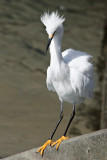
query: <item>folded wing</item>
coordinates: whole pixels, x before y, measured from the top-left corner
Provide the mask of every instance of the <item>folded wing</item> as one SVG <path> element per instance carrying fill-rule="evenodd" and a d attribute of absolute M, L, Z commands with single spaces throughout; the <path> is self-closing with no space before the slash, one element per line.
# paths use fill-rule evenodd
<path fill-rule="evenodd" d="M 93 78 L 93 64 L 92 66 L 90 59 L 91 61 L 92 56 L 91 56 L 84 52 L 77 51 L 72 49 L 69 49 L 65 51 L 62 54 L 63 58 L 65 62 L 66 63 L 68 64 L 70 71 L 70 75 L 71 85 L 76 94 L 77 94 L 82 97 L 87 98 L 85 97 L 90 98 L 93 96 L 94 79 Z"/>

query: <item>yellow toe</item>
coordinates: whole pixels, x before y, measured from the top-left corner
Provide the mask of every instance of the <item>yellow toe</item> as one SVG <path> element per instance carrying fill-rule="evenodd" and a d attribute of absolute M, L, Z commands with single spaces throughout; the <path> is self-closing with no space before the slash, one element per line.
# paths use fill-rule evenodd
<path fill-rule="evenodd" d="M 61 142 L 62 141 L 68 139 L 69 137 L 62 136 L 62 137 L 55 142 L 53 142 L 51 146 L 55 146 L 53 145 L 57 144 L 56 149 L 58 149 Z"/>
<path fill-rule="evenodd" d="M 41 156 L 43 156 L 44 149 L 48 146 L 46 145 L 51 145 L 52 141 L 53 140 L 49 140 L 37 150 L 37 153 L 41 151 Z"/>

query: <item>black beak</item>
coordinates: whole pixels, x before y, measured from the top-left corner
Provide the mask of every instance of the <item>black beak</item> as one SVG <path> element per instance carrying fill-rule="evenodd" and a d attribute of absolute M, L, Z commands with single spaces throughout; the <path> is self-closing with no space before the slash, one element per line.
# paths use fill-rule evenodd
<path fill-rule="evenodd" d="M 52 38 L 48 38 L 48 41 L 46 49 L 46 55 L 48 50 L 48 49 L 50 45 L 53 38 L 53 35 Z"/>

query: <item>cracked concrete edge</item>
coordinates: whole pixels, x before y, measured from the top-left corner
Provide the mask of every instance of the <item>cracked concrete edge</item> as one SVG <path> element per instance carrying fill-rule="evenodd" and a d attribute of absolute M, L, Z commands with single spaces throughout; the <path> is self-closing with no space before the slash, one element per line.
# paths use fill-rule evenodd
<path fill-rule="evenodd" d="M 32 149 L 31 150 L 20 153 L 6 158 L 1 159 L 4 160 L 105 160 L 106 156 L 105 153 L 106 155 L 107 144 L 106 146 L 107 138 L 107 129 L 103 129 L 92 133 L 87 134 L 66 140 L 61 143 L 58 151 L 56 151 L 55 147 L 51 147 L 49 146 L 45 149 L 43 157 L 40 156 L 40 153 L 37 154 L 36 152 L 38 148 Z"/>

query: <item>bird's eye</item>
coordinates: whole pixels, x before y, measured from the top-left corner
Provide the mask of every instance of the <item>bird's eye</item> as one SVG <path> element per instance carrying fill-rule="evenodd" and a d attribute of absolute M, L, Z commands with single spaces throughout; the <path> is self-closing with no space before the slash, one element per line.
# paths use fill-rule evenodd
<path fill-rule="evenodd" d="M 49 35 L 49 38 L 52 38 L 54 36 L 55 32 L 53 34 Z"/>
<path fill-rule="evenodd" d="M 49 35 L 49 38 L 52 38 L 53 36 L 53 34 Z"/>

